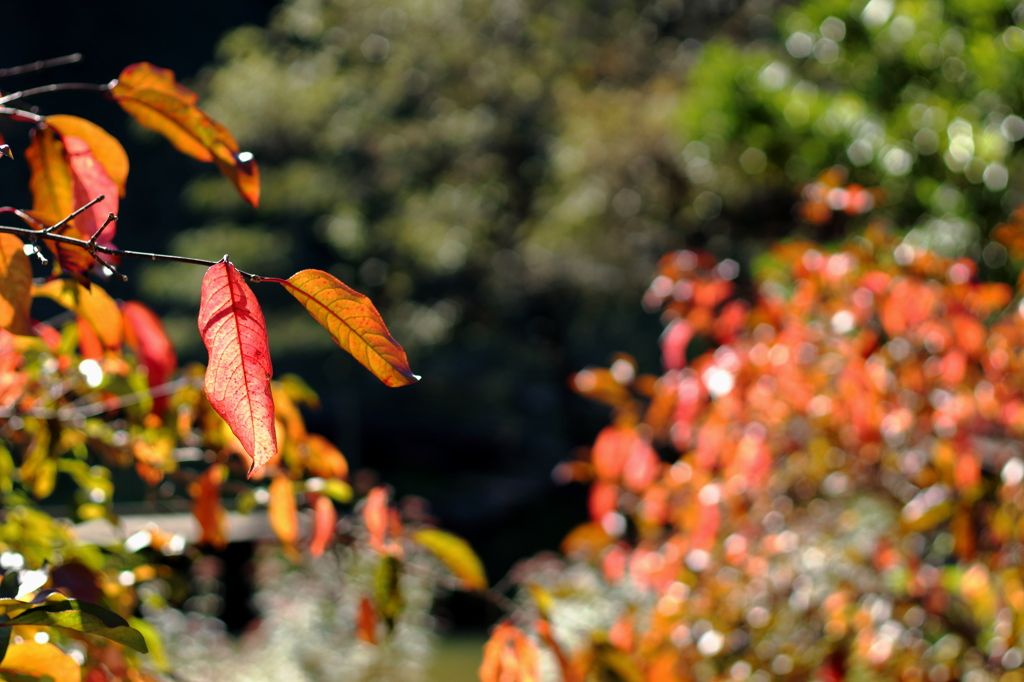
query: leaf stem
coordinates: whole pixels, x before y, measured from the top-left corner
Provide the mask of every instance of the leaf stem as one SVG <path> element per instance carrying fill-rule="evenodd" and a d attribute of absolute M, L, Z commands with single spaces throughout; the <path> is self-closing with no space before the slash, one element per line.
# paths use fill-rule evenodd
<path fill-rule="evenodd" d="M 107 92 L 110 88 L 110 84 L 72 83 L 58 83 L 28 89 L 12 93 L 6 96 L 0 97 L 0 104 L 5 104 L 9 102 L 40 94 L 59 91 L 70 90 L 80 90 L 99 92 Z"/>
<path fill-rule="evenodd" d="M 82 60 L 82 56 L 79 52 L 46 60 L 41 60 L 31 63 L 14 67 L 0 68 L 0 78 L 13 76 L 42 70 L 53 67 L 75 63 Z"/>

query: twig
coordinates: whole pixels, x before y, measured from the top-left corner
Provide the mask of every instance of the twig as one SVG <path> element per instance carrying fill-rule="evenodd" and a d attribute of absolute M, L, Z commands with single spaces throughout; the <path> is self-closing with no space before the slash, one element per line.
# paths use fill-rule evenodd
<path fill-rule="evenodd" d="M 14 108 L 6 107 L 0 107 L 0 115 L 6 115 L 11 116 L 14 120 L 18 120 L 35 123 L 41 123 L 45 122 L 46 117 L 36 114 L 32 112 Z"/>
<path fill-rule="evenodd" d="M 0 78 L 13 76 L 42 70 L 58 66 L 76 63 L 82 60 L 82 56 L 79 52 L 46 60 L 41 60 L 28 64 L 12 67 L 4 68 L 0 68 Z"/>
<path fill-rule="evenodd" d="M 42 230 L 42 234 L 51 234 L 63 226 L 83 212 L 94 205 L 105 199 L 105 195 L 100 195 L 95 198 L 73 212 L 55 224 Z"/>
<path fill-rule="evenodd" d="M 21 210 L 11 207 L 0 207 L 0 213 L 13 213 L 30 224 L 39 226 L 43 229 L 22 228 L 0 224 L 0 232 L 19 236 L 34 243 L 39 239 L 77 246 L 87 251 L 98 261 L 120 277 L 124 277 L 96 254 L 102 254 L 122 258 L 130 258 L 176 262 L 212 266 L 226 261 L 227 256 L 217 261 L 175 255 L 123 250 L 102 246 L 93 239 L 85 240 L 54 233 L 50 231 L 58 228 L 87 208 L 105 198 L 101 195 L 52 226 L 47 228 L 39 221 Z M 248 281 L 257 283 L 268 279 L 257 275 L 239 270 L 239 274 Z"/>
<path fill-rule="evenodd" d="M 0 104 L 3 104 L 39 94 L 68 90 L 84 90 L 98 92 L 107 92 L 110 88 L 110 84 L 72 83 L 61 83 L 42 86 L 28 89 L 9 94 L 0 98 Z"/>

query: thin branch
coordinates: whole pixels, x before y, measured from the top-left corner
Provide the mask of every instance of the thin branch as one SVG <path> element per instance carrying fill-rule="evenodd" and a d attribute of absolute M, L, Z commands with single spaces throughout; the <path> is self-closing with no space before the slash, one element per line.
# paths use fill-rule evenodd
<path fill-rule="evenodd" d="M 49 68 L 75 63 L 82 61 L 82 56 L 79 52 L 46 60 L 41 60 L 28 64 L 12 67 L 4 68 L 0 68 L 0 78 L 7 77 L 43 70 Z"/>
<path fill-rule="evenodd" d="M 107 92 L 110 88 L 110 84 L 72 83 L 60 83 L 36 87 L 9 94 L 0 98 L 0 104 L 5 104 L 9 102 L 40 94 L 59 91 L 69 90 L 101 92 Z"/>
<path fill-rule="evenodd" d="M 226 261 L 222 259 L 216 261 L 175 255 L 123 250 L 102 246 L 89 240 L 75 238 L 39 230 L 4 225 L 0 225 L 0 233 L 12 234 L 31 241 L 41 239 L 77 246 L 85 250 L 95 257 L 97 253 L 116 257 L 186 263 L 207 266 L 212 266 Z M 0 207 L 0 213 L 13 213 L 33 224 L 41 224 L 36 220 L 22 211 L 9 207 Z M 266 281 L 263 277 L 239 270 L 239 274 L 248 281 L 253 282 Z M 99 262 L 109 268 L 109 264 L 97 258 Z M 57 224 L 59 225 L 67 221 L 72 215 Z"/>
<path fill-rule="evenodd" d="M 6 115 L 10 116 L 15 120 L 36 123 L 41 123 L 45 122 L 46 117 L 27 111 L 19 109 L 7 107 L 0 107 L 0 115 Z"/>
<path fill-rule="evenodd" d="M 95 198 L 81 207 L 75 210 L 57 223 L 42 230 L 42 233 L 48 235 L 59 229 L 83 212 L 94 205 L 105 199 L 105 195 L 100 195 Z"/>

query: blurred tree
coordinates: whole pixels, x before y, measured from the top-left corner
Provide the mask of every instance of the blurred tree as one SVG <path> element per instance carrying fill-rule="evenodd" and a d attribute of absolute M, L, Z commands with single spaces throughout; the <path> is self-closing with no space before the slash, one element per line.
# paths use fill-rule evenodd
<path fill-rule="evenodd" d="M 782 9 L 775 25 L 763 11 L 750 12 L 749 29 L 756 39 L 741 46 L 720 38 L 708 44 L 700 64 L 692 70 L 676 121 L 689 182 L 685 222 L 710 236 L 711 246 L 733 234 L 765 239 L 792 231 L 793 188 L 803 189 L 805 203 L 799 216 L 808 235 L 831 238 L 844 234 L 846 221 L 841 212 L 858 213 L 842 175 L 860 186 L 880 186 L 884 213 L 896 224 L 909 229 L 908 245 L 934 249 L 946 256 L 962 256 L 969 251 L 986 266 L 1000 271 L 1006 262 L 1005 249 L 983 238 L 1024 197 L 1022 181 L 1012 171 L 1021 163 L 1018 143 L 1024 136 L 1023 102 L 1017 83 L 1024 67 L 1024 31 L 1016 25 L 1024 13 L 1015 3 L 991 2 L 970 3 L 814 0 Z M 810 182 L 834 164 L 845 167 L 840 174 Z M 752 242 L 748 253 L 763 244 Z"/>

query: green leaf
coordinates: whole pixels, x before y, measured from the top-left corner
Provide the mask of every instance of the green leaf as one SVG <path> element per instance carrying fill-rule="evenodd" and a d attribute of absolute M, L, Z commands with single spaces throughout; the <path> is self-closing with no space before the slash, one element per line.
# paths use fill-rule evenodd
<path fill-rule="evenodd" d="M 13 599 L 17 596 L 20 586 L 20 581 L 18 572 L 13 570 L 4 575 L 0 585 L 0 598 L 5 599 Z"/>
<path fill-rule="evenodd" d="M 8 646 L 10 642 L 13 630 L 12 628 L 0 627 L 0 663 L 6 655 Z"/>
<path fill-rule="evenodd" d="M 2 625 L 38 625 L 64 628 L 102 636 L 122 644 L 142 653 L 148 653 L 147 642 L 140 632 L 130 627 L 125 620 L 113 612 L 91 603 L 74 600 L 48 602 L 24 612 Z"/>
<path fill-rule="evenodd" d="M 396 621 L 404 607 L 404 600 L 400 590 L 400 580 L 402 572 L 402 562 L 393 556 L 385 556 L 378 565 L 375 577 L 375 601 L 378 612 L 387 625 L 389 631 L 393 629 Z"/>

